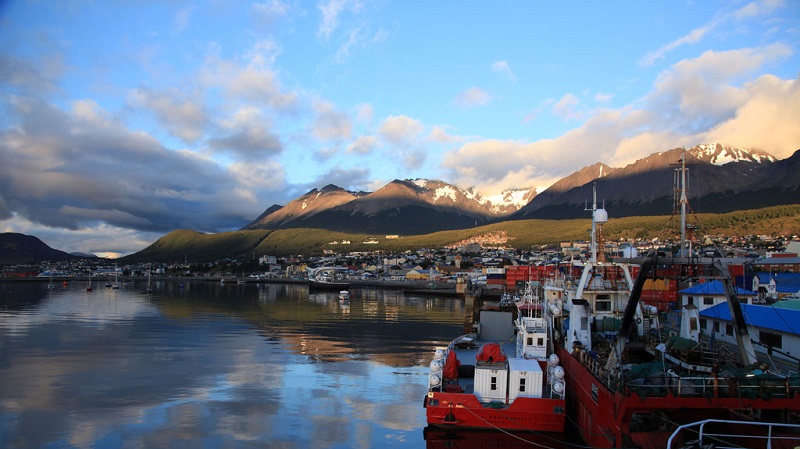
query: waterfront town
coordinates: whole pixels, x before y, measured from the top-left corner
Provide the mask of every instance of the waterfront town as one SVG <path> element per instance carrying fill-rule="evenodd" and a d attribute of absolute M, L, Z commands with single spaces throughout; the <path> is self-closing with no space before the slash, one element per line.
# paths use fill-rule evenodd
<path fill-rule="evenodd" d="M 103 279 L 117 276 L 124 280 L 152 276 L 158 278 L 195 278 L 237 280 L 253 282 L 273 279 L 306 280 L 316 267 L 336 267 L 344 280 L 394 281 L 424 281 L 442 284 L 455 283 L 459 278 L 468 279 L 487 290 L 517 291 L 524 281 L 523 277 L 506 275 L 527 266 L 555 265 L 562 262 L 586 260 L 590 253 L 590 243 L 586 241 L 566 241 L 525 251 L 502 246 L 492 241 L 460 242 L 459 246 L 392 253 L 379 250 L 364 252 L 346 252 L 341 242 L 336 242 L 337 251 L 329 249 L 315 256 L 294 255 L 286 257 L 254 254 L 250 260 L 225 259 L 210 261 L 191 260 L 130 264 L 122 264 L 113 259 L 86 258 L 2 267 L 4 279 L 88 277 Z M 739 238 L 705 236 L 693 251 L 696 256 L 734 258 L 747 267 L 748 283 L 752 283 L 754 273 L 769 273 L 772 278 L 766 280 L 770 287 L 761 289 L 761 300 L 772 301 L 798 293 L 800 282 L 793 279 L 800 276 L 800 236 L 775 236 L 759 235 Z M 652 240 L 608 242 L 603 245 L 606 256 L 611 259 L 639 257 L 653 251 L 666 252 L 673 242 Z M 755 276 L 756 290 L 763 277 Z M 776 286 L 776 278 L 783 282 Z"/>

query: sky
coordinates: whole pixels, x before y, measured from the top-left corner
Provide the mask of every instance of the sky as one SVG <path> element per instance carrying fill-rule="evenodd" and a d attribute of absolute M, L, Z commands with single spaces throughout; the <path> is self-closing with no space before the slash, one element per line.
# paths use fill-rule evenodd
<path fill-rule="evenodd" d="M 0 231 L 33 234 L 55 249 L 113 257 L 137 252 L 176 228 L 218 233 L 240 229 L 273 204 L 285 204 L 312 189 L 331 184 L 353 191 L 374 191 L 395 179 L 437 179 L 490 196 L 512 188 L 544 189 L 558 179 L 599 161 L 619 168 L 658 151 L 710 142 L 765 151 L 783 160 L 800 147 L 800 0 L 547 2 L 514 0 L 495 2 L 352 0 L 180 1 L 0 0 Z"/>

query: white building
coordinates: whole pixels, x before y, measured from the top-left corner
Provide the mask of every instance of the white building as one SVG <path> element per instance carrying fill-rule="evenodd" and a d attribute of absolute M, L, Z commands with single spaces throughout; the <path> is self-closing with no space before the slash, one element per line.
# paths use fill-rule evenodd
<path fill-rule="evenodd" d="M 742 312 L 747 324 L 749 337 L 754 343 L 754 348 L 757 353 L 765 354 L 771 353 L 770 357 L 785 360 L 792 366 L 797 366 L 796 360 L 789 359 L 785 354 L 800 358 L 800 310 L 786 309 L 769 306 L 741 304 Z M 736 338 L 729 308 L 727 304 L 719 304 L 700 313 L 700 325 L 704 332 L 716 341 L 737 345 Z"/>
<path fill-rule="evenodd" d="M 681 309 L 689 305 L 693 305 L 701 312 L 709 308 L 726 302 L 725 292 L 721 281 L 716 280 L 711 282 L 699 283 L 691 287 L 678 292 L 681 296 Z M 736 287 L 736 294 L 740 303 L 748 304 L 752 304 L 756 294 L 751 291 Z"/>

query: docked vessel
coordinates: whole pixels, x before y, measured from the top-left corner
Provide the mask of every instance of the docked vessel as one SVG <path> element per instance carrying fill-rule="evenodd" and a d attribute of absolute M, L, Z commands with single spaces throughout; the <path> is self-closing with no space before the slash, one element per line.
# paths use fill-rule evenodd
<path fill-rule="evenodd" d="M 434 428 L 467 429 L 498 429 L 515 431 L 564 432 L 565 416 L 564 368 L 560 364 L 552 343 L 552 315 L 547 314 L 538 301 L 538 296 L 527 295 L 511 309 L 496 307 L 483 308 L 471 332 L 455 339 L 446 347 L 437 348 L 430 367 L 428 392 L 424 400 L 428 425 Z"/>
<path fill-rule="evenodd" d="M 784 423 L 790 426 L 776 426 L 779 432 L 800 434 L 800 377 L 799 373 L 766 366 L 757 360 L 737 296 L 725 261 L 687 257 L 648 257 L 635 264 L 606 262 L 597 256 L 595 226 L 608 217 L 597 206 L 593 207 L 592 258 L 581 264 L 579 276 L 570 269 L 564 270 L 567 275 L 547 280 L 544 296 L 548 307 L 559 307 L 563 313 L 553 319 L 558 336 L 555 340 L 556 352 L 564 366 L 567 395 L 567 412 L 585 442 L 591 447 L 659 449 L 682 446 L 669 439 L 672 432 L 681 426 L 698 420 L 715 419 L 715 432 L 728 435 L 737 424 L 724 424 L 739 421 Z M 659 324 L 657 308 L 640 302 L 644 280 L 673 277 L 701 282 L 706 278 L 723 282 L 739 348 L 730 348 L 702 338 L 699 331 L 701 320 L 696 307 L 688 306 L 681 310 L 679 331 L 668 332 Z M 768 446 L 754 434 L 742 447 L 757 448 Z M 639 271 L 635 283 L 631 271 Z M 682 240 L 680 254 L 686 246 Z"/>
<path fill-rule="evenodd" d="M 331 291 L 340 291 L 348 289 L 350 287 L 350 283 L 345 280 L 340 279 L 340 275 L 336 272 L 341 270 L 340 268 L 332 267 L 323 267 L 312 270 L 309 276 L 309 288 L 314 290 Z"/>

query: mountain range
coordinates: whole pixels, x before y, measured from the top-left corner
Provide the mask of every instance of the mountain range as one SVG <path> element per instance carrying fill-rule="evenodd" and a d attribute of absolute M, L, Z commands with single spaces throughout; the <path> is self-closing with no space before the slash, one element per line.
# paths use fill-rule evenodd
<path fill-rule="evenodd" d="M 540 219 L 589 219 L 586 208 L 595 187 L 598 201 L 608 212 L 611 218 L 659 216 L 670 215 L 674 208 L 674 178 L 683 150 L 678 148 L 653 154 L 621 168 L 616 168 L 600 163 L 585 167 L 560 180 L 538 195 L 533 188 L 513 189 L 495 197 L 484 197 L 472 189 L 465 189 L 437 180 L 396 180 L 373 192 L 351 192 L 334 185 L 315 189 L 283 206 L 273 205 L 239 231 L 216 234 L 207 234 L 186 230 L 174 230 L 140 252 L 126 257 L 132 260 L 167 260 L 174 255 L 191 253 L 199 260 L 213 260 L 233 254 L 278 253 L 282 245 L 290 255 L 302 243 L 307 244 L 303 251 L 317 251 L 322 243 L 348 237 L 342 233 L 367 236 L 412 235 L 424 236 L 433 232 L 465 230 L 479 226 L 505 222 L 511 229 L 515 220 Z M 779 160 L 765 152 L 740 149 L 714 144 L 696 146 L 686 151 L 690 209 L 696 213 L 722 213 L 778 206 L 800 204 L 800 149 L 787 159 Z M 36 237 L 13 233 L 0 234 L 0 264 L 31 263 L 46 260 L 62 260 L 86 255 L 70 254 L 50 248 Z M 404 240 L 423 245 L 433 236 Z M 561 233 L 550 229 L 551 238 L 566 238 Z M 313 232 L 306 229 L 298 233 L 293 228 L 317 228 Z M 774 226 L 787 226 L 778 219 Z M 556 226 L 560 229 L 568 225 L 566 221 Z"/>
<path fill-rule="evenodd" d="M 587 200 L 592 199 L 592 188 L 596 187 L 598 198 L 613 217 L 672 214 L 674 204 L 674 177 L 684 149 L 677 148 L 653 154 L 621 168 L 616 168 L 600 163 L 586 167 L 560 180 L 538 195 L 533 188 L 516 189 L 491 198 L 483 197 L 472 189 L 465 190 L 438 180 L 395 180 L 374 192 L 351 192 L 334 185 L 313 190 L 283 206 L 273 205 L 242 230 L 268 229 L 315 228 L 344 232 L 413 235 L 446 230 L 463 229 L 507 220 L 530 219 L 561 219 L 585 217 Z M 694 213 L 709 212 L 720 213 L 779 205 L 800 203 L 800 149 L 787 159 L 778 160 L 764 151 L 742 149 L 709 143 L 686 150 L 688 173 L 689 204 Z"/>

